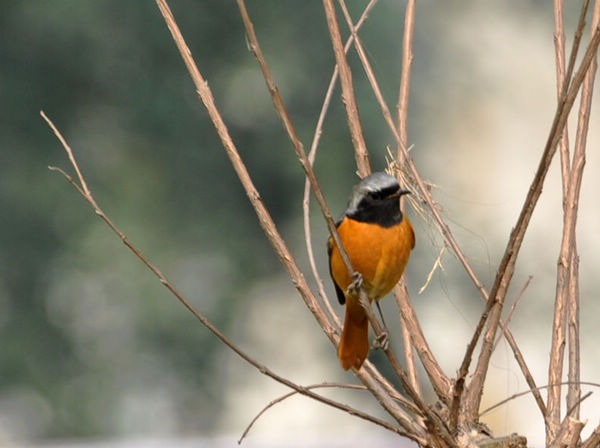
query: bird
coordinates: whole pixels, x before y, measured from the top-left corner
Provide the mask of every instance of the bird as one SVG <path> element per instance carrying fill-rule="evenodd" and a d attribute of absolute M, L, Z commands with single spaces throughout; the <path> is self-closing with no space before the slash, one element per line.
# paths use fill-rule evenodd
<path fill-rule="evenodd" d="M 387 295 L 401 278 L 415 244 L 414 230 L 409 220 L 400 209 L 400 197 L 411 192 L 401 188 L 396 178 L 384 172 L 376 172 L 363 179 L 353 187 L 346 210 L 335 224 L 342 244 L 350 260 L 353 270 L 362 276 L 362 286 L 370 302 L 377 301 Z M 359 302 L 359 295 L 353 286 L 353 280 L 331 235 L 327 243 L 327 250 L 329 258 L 329 269 L 339 303 L 346 306 L 344 323 L 338 350 L 338 356 L 343 370 L 352 368 L 359 370 L 369 353 L 368 320 L 366 313 Z"/>

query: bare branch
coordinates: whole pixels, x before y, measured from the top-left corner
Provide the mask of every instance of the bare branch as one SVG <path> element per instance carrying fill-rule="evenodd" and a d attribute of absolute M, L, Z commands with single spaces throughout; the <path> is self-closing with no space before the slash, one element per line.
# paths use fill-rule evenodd
<path fill-rule="evenodd" d="M 565 36 L 564 31 L 563 8 L 564 0 L 554 0 L 554 37 L 556 65 L 557 95 L 559 101 L 565 80 Z M 568 134 L 568 127 L 564 126 L 563 133 L 560 141 L 561 175 L 563 194 L 563 205 L 566 199 L 568 184 L 568 177 L 570 169 L 569 141 Z"/>
<path fill-rule="evenodd" d="M 338 0 L 345 19 L 354 39 L 354 45 L 360 57 L 372 87 L 376 96 L 381 103 L 385 104 L 384 100 L 367 58 L 360 39 L 357 33 L 357 29 L 353 24 L 352 20 L 344 0 Z M 406 322 L 402 327 L 403 345 L 406 361 L 407 359 L 408 378 L 414 391 L 420 395 L 420 386 L 417 377 L 417 373 L 415 360 L 411 342 L 408 336 L 410 332 L 407 328 Z M 408 294 L 405 284 L 406 280 L 402 279 L 404 286 L 397 290 L 404 294 Z M 386 108 L 388 116 L 386 117 L 391 123 L 391 115 Z M 407 10 L 407 15 L 411 12 Z M 414 9 L 411 11 L 414 13 Z"/>
<path fill-rule="evenodd" d="M 408 0 L 405 13 L 404 30 L 402 49 L 402 65 L 398 104 L 397 106 L 398 118 L 398 131 L 400 142 L 397 152 L 398 160 L 402 163 L 404 153 L 401 148 L 408 148 L 408 136 L 407 131 L 409 98 L 410 90 L 411 71 L 413 56 L 412 48 L 413 44 L 414 28 L 416 4 L 416 0 Z"/>
<path fill-rule="evenodd" d="M 548 448 L 577 448 L 581 432 L 586 423 L 568 416 L 567 416 L 559 427 L 555 438 L 552 443 L 547 444 Z"/>
<path fill-rule="evenodd" d="M 352 408 L 344 404 L 319 395 L 304 387 L 296 384 L 289 380 L 277 374 L 251 357 L 230 340 L 186 299 L 178 290 L 162 273 L 129 239 L 110 219 L 98 205 L 91 192 L 88 188 L 71 149 L 61 134 L 52 122 L 42 111 L 41 115 L 53 130 L 62 144 L 81 182 L 85 187 L 81 186 L 69 175 L 60 168 L 53 167 L 49 168 L 62 174 L 65 178 L 82 196 L 91 206 L 95 212 L 110 228 L 148 269 L 152 271 L 162 284 L 207 328 L 220 340 L 239 356 L 263 374 L 303 395 L 307 396 L 328 405 L 382 426 L 387 429 L 421 443 L 424 441 L 413 433 L 408 433 L 363 412 Z"/>
<path fill-rule="evenodd" d="M 310 162 L 304 150 L 304 147 L 297 133 L 285 106 L 276 84 L 273 79 L 263 54 L 246 8 L 244 0 L 237 0 L 238 5 L 248 36 L 250 47 L 258 62 L 269 91 L 273 100 L 275 108 L 281 119 L 295 150 L 297 156 L 301 165 L 305 172 L 318 203 L 326 221 L 330 234 L 339 250 L 342 259 L 350 275 L 354 273 L 350 260 L 342 244 L 329 208 L 315 175 Z"/>
<path fill-rule="evenodd" d="M 290 136 L 302 165 L 305 170 L 318 201 L 329 223 L 331 215 L 328 209 L 309 162 L 304 152 L 303 147 L 295 132 L 277 88 L 273 80 L 261 50 L 243 0 L 237 0 L 247 31 L 251 47 L 258 61 L 274 101 L 275 106 L 283 120 Z M 409 384 L 406 374 L 388 346 L 385 352 L 399 377 L 405 390 L 420 410 L 428 417 L 431 423 L 441 426 L 437 429 L 445 435 L 443 422 L 433 414 Z M 374 316 L 368 299 L 362 287 L 360 293 L 360 302 L 370 320 L 376 335 L 383 334 L 383 329 Z M 408 430 L 414 430 L 415 424 L 404 414 L 390 414 L 403 426 Z M 342 253 L 344 252 L 336 229 L 331 219 L 330 231 Z M 384 395 L 377 398 L 387 411 L 391 413 L 394 409 Z M 335 26 L 330 24 L 332 36 L 332 40 L 336 41 L 335 35 L 340 33 L 336 21 Z M 344 72 L 342 67 L 344 61 L 338 63 L 340 70 L 340 79 L 344 82 Z M 354 272 L 348 258 L 346 265 L 349 273 Z M 327 1 L 325 0 L 325 6 L 328 11 Z M 452 443 L 448 435 L 448 442 Z"/>
<path fill-rule="evenodd" d="M 529 275 L 528 278 L 513 302 L 504 322 L 504 324 L 507 328 L 510 324 L 510 322 L 515 311 L 531 281 L 533 276 Z M 502 338 L 503 334 L 500 334 L 496 339 L 492 351 L 496 350 L 497 346 Z"/>
<path fill-rule="evenodd" d="M 567 406 L 574 409 L 573 417 L 579 419 L 579 406 L 581 390 L 578 385 L 580 378 L 579 313 L 579 259 L 575 231 L 575 221 L 571 229 L 572 235 L 572 242 L 570 246 L 571 256 L 569 268 L 568 334 L 569 348 L 569 365 L 568 376 L 570 383 L 567 395 Z M 592 97 L 597 65 L 597 57 L 594 57 L 583 83 L 576 138 L 566 209 L 567 216 L 571 216 L 569 211 L 572 205 L 573 221 L 577 220 L 577 212 L 585 159 L 586 146 L 591 110 Z M 600 0 L 595 0 L 592 19 L 592 30 L 600 25 Z"/>
<path fill-rule="evenodd" d="M 330 233 L 338 247 L 349 272 L 354 273 L 350 261 L 342 245 L 330 212 L 306 154 L 302 143 L 297 134 L 265 60 L 243 0 L 238 0 L 238 4 L 248 35 L 250 46 L 260 66 L 276 109 L 292 142 L 300 162 L 305 171 L 329 227 Z M 332 342 L 337 345 L 338 336 L 307 285 L 305 280 L 280 236 L 276 231 L 275 226 L 262 202 L 253 200 L 258 198 L 258 192 L 249 192 L 248 187 L 254 188 L 243 164 L 237 166 L 233 164 L 243 184 L 264 228 L 278 255 L 286 267 L 296 287 L 300 292 L 307 305 Z M 239 156 L 216 107 L 209 88 L 200 73 L 165 1 L 157 0 L 160 8 L 201 97 L 222 140 L 227 152 L 233 155 L 236 162 Z M 421 437 L 424 433 L 422 427 L 393 402 L 391 398 L 381 386 L 376 384 L 373 378 L 365 372 L 356 374 L 375 396 L 382 405 L 398 423 L 417 437 Z M 361 287 L 361 297 L 366 296 Z"/>
<path fill-rule="evenodd" d="M 246 428 L 237 443 L 241 444 L 243 440 L 247 435 L 252 427 L 265 412 L 272 407 L 297 394 L 297 391 L 291 391 L 269 402 L 251 421 Z M 304 387 L 308 390 L 311 390 L 319 388 L 333 388 L 344 389 L 363 390 L 367 390 L 365 386 L 337 383 L 322 383 L 311 385 Z M 376 421 L 373 422 L 393 432 L 397 433 L 406 437 L 410 437 L 410 434 L 398 432 L 398 429 L 390 425 L 386 422 L 373 417 Z M 349 408 L 347 412 L 352 414 L 355 410 L 353 408 Z"/>
<path fill-rule="evenodd" d="M 367 148 L 362 131 L 359 115 L 358 106 L 355 97 L 351 71 L 346 59 L 334 5 L 332 0 L 323 0 L 323 4 L 337 64 L 339 70 L 342 89 L 342 97 L 346 109 L 350 131 L 354 148 L 359 177 L 363 178 L 371 173 L 371 165 Z"/>
<path fill-rule="evenodd" d="M 589 437 L 581 446 L 581 448 L 597 448 L 600 443 L 600 426 L 599 426 L 595 428 L 595 429 Z"/>
<path fill-rule="evenodd" d="M 441 249 L 429 273 L 426 278 L 426 280 L 422 287 L 419 289 L 418 294 L 422 294 L 428 286 L 431 281 L 435 272 L 439 267 L 443 272 L 444 270 L 441 260 L 446 248 L 445 244 Z"/>
<path fill-rule="evenodd" d="M 549 383 L 555 383 L 562 378 L 564 354 L 567 337 L 569 338 L 569 366 L 568 377 L 571 382 L 567 396 L 567 406 L 575 408 L 574 418 L 578 418 L 579 414 L 578 402 L 581 392 L 577 382 L 580 378 L 579 363 L 579 295 L 578 260 L 576 238 L 576 227 L 578 211 L 579 195 L 585 162 L 585 153 L 594 80 L 596 69 L 596 59 L 594 56 L 583 81 L 576 139 L 572 163 L 562 162 L 563 181 L 565 186 L 563 204 L 563 232 L 557 270 L 556 294 L 548 378 Z M 549 415 L 546 440 L 548 444 L 558 440 L 560 427 L 564 429 L 565 421 L 560 425 L 561 387 L 548 388 L 548 405 Z M 596 1 L 592 23 L 592 31 L 597 28 L 600 14 L 600 4 Z"/>
<path fill-rule="evenodd" d="M 536 175 L 533 180 L 517 222 L 511 234 L 490 294 L 490 299 L 486 308 L 491 308 L 488 329 L 484 338 L 479 359 L 468 394 L 467 404 L 472 419 L 476 417 L 483 390 L 483 385 L 489 364 L 494 337 L 498 326 L 506 292 L 514 271 L 514 266 L 526 231 L 538 199 L 541 193 L 544 180 L 554 154 L 569 113 L 600 42 L 600 28 L 596 28 L 578 70 L 575 74 L 568 90 L 559 103 Z M 461 371 L 466 375 L 467 368 Z"/>
<path fill-rule="evenodd" d="M 324 289 L 322 280 L 318 272 L 315 261 L 311 236 L 309 207 L 310 199 L 310 183 L 307 177 L 305 181 L 303 201 L 303 221 L 308 260 L 314 278 L 320 295 L 324 303 L 326 308 L 337 326 L 340 326 L 340 322 L 330 303 Z M 309 162 L 312 166 L 316 157 L 319 142 L 325 117 L 329 107 L 337 81 L 339 73 L 338 67 L 336 65 L 327 90 L 319 116 L 308 156 Z M 358 31 L 367 18 L 371 10 L 375 5 L 377 0 L 371 0 L 363 12 L 356 25 L 355 29 Z M 354 35 L 350 35 L 343 50 L 347 53 L 354 39 Z"/>
<path fill-rule="evenodd" d="M 393 124 L 391 115 L 384 100 L 374 75 L 359 37 L 354 33 L 355 40 L 354 44 L 356 48 L 368 78 L 382 109 L 386 121 L 398 139 L 398 133 Z M 434 390 L 447 394 L 449 390 L 447 387 L 449 381 L 437 364 L 437 363 L 426 342 L 417 347 L 417 352 L 421 353 L 425 356 L 426 360 L 422 360 L 426 369 L 430 368 L 434 369 L 427 373 L 432 381 L 442 381 L 434 385 Z M 405 325 L 409 325 L 409 331 L 413 336 L 413 340 L 425 341 L 413 310 L 404 310 L 403 315 L 411 314 L 412 318 L 410 321 L 405 321 Z M 341 2 L 342 8 L 350 29 L 354 29 L 352 22 L 344 3 Z M 411 302 L 404 300 L 398 301 L 399 305 L 406 306 Z M 396 372 L 400 378 L 404 374 L 395 368 Z M 439 397 L 443 401 L 447 401 L 448 395 Z M 393 366 L 398 362 L 390 360 Z M 373 329 L 377 329 L 376 324 Z"/>
<path fill-rule="evenodd" d="M 479 413 L 479 417 L 480 417 L 505 404 L 517 398 L 533 393 L 533 389 L 529 389 L 514 394 L 502 400 L 487 408 Z M 570 384 L 569 380 L 558 384 L 554 384 L 544 385 L 537 387 L 538 391 L 550 388 L 559 385 L 566 385 Z M 580 386 L 583 385 L 595 387 L 600 388 L 600 383 L 584 381 L 578 383 Z"/>
<path fill-rule="evenodd" d="M 412 342 L 416 350 L 434 389 L 439 399 L 447 405 L 450 403 L 452 385 L 450 380 L 443 372 L 436 360 L 433 356 L 430 348 L 424 336 L 413 307 L 407 294 L 395 290 L 394 292 L 399 310 L 403 321 L 409 330 Z M 396 290 L 401 286 L 396 286 Z"/>

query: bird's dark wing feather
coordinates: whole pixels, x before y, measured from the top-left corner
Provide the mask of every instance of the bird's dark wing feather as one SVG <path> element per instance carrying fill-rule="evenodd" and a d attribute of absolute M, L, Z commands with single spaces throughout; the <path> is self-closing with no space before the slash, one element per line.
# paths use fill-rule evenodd
<path fill-rule="evenodd" d="M 345 305 L 345 296 L 343 291 L 338 285 L 335 280 L 331 268 L 331 255 L 333 248 L 334 243 L 331 237 L 329 237 L 327 243 L 327 249 L 329 260 L 328 265 L 329 263 L 329 272 L 333 282 L 338 300 L 341 305 Z"/>

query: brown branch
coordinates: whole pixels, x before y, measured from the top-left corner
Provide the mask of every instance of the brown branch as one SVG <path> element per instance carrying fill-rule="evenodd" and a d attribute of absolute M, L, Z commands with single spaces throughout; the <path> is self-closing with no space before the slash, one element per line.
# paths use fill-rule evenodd
<path fill-rule="evenodd" d="M 560 425 L 555 438 L 552 443 L 547 444 L 547 448 L 577 448 L 581 432 L 586 423 L 574 418 L 567 416 Z"/>
<path fill-rule="evenodd" d="M 426 371 L 436 394 L 441 401 L 448 405 L 450 401 L 452 385 L 450 380 L 444 373 L 434 357 L 424 336 L 421 328 L 408 295 L 403 294 L 400 292 L 394 291 L 398 307 L 403 321 L 409 330 L 413 344 Z M 396 286 L 396 290 L 401 286 Z"/>
<path fill-rule="evenodd" d="M 577 246 L 574 221 L 572 230 L 571 258 L 569 268 L 569 280 L 568 323 L 569 363 L 568 378 L 571 383 L 568 389 L 567 398 L 567 406 L 575 409 L 573 417 L 579 419 L 579 407 L 581 391 L 577 384 L 580 379 L 579 297 L 579 257 L 577 251 Z M 574 220 L 576 219 L 585 159 L 586 146 L 591 110 L 592 97 L 597 65 L 597 57 L 594 57 L 583 84 L 573 160 L 571 171 L 571 180 L 566 210 L 573 206 Z M 595 29 L 600 23 L 600 1 L 596 0 L 594 5 L 591 30 Z"/>
<path fill-rule="evenodd" d="M 449 447 L 455 447 L 456 444 L 445 421 L 431 409 L 425 403 L 412 386 L 408 375 L 398 360 L 389 345 L 382 348 L 389 361 L 392 368 L 398 377 L 407 394 L 414 402 L 419 410 L 426 418 L 426 422 L 429 426 L 429 433 L 436 433 Z M 362 306 L 366 313 L 376 335 L 380 335 L 384 333 L 384 329 L 376 318 L 370 303 L 365 295 L 361 295 L 360 300 Z"/>
<path fill-rule="evenodd" d="M 273 80 L 263 55 L 243 0 L 237 0 L 248 35 L 250 46 L 258 61 L 274 101 L 275 106 L 282 119 L 296 150 L 296 152 L 309 179 L 314 192 L 328 222 L 332 218 L 308 160 L 304 152 L 302 144 L 296 134 L 274 81 Z M 406 375 L 393 353 L 388 347 L 385 352 L 393 368 L 397 373 L 406 392 L 415 403 L 421 412 L 428 417 L 430 421 L 439 426 L 439 431 L 444 433 L 443 422 L 433 414 L 408 383 Z M 404 427 L 408 430 L 414 430 L 416 423 L 407 417 L 405 413 L 399 414 L 395 410 L 386 396 L 382 395 L 377 397 L 385 409 Z M 360 287 L 360 302 L 368 315 L 376 335 L 380 335 L 384 332 L 381 326 L 374 316 L 369 302 L 364 290 Z M 330 232 L 343 255 L 343 247 L 337 234 L 337 230 L 331 220 Z M 338 61 L 340 69 L 340 80 L 344 81 L 342 63 Z M 349 258 L 346 264 L 349 272 L 354 273 Z M 357 376 L 362 380 L 365 374 Z"/>
<path fill-rule="evenodd" d="M 308 178 L 305 178 L 304 194 L 303 199 L 303 222 L 308 261 L 320 295 L 325 306 L 337 326 L 340 326 L 340 322 L 325 292 L 322 280 L 318 272 L 315 261 L 310 228 L 310 216 L 309 209 L 311 188 Z M 325 117 L 329 107 L 337 81 L 339 73 L 338 68 L 336 64 L 331 78 L 319 116 L 308 156 L 309 163 L 313 166 L 316 155 Z M 361 15 L 356 25 L 357 32 L 366 20 L 371 10 L 375 5 L 378 0 L 371 0 Z M 347 53 L 354 39 L 352 34 L 348 39 L 343 50 Z"/>
<path fill-rule="evenodd" d="M 564 126 L 572 106 L 600 42 L 600 28 L 596 28 L 577 72 L 573 77 L 566 95 L 563 95 L 557 109 L 538 169 L 533 180 L 515 227 L 512 232 L 490 293 L 490 299 L 486 308 L 491 308 L 489 322 L 472 382 L 467 393 L 466 405 L 471 419 L 475 419 L 483 390 L 483 386 L 491 355 L 491 349 L 499 322 L 505 295 L 514 271 L 514 266 L 528 225 L 542 190 L 542 186 Z M 466 371 L 462 370 L 464 376 Z"/>
<path fill-rule="evenodd" d="M 550 384 L 562 378 L 566 340 L 569 339 L 569 361 L 568 378 L 573 383 L 568 386 L 567 406 L 575 408 L 574 417 L 578 419 L 579 413 L 578 403 L 581 391 L 577 383 L 580 377 L 579 351 L 579 294 L 578 261 L 576 237 L 576 230 L 579 196 L 585 161 L 585 153 L 596 65 L 595 56 L 583 81 L 576 139 L 572 163 L 562 165 L 563 182 L 566 186 L 566 191 L 563 186 L 563 232 L 557 270 L 556 295 L 548 376 Z M 559 439 L 559 431 L 565 427 L 565 420 L 560 424 L 561 394 L 561 387 L 548 388 L 548 398 L 549 418 L 546 438 L 548 445 Z M 596 1 L 592 23 L 592 31 L 598 26 L 598 18 L 600 14 L 600 4 Z"/>
<path fill-rule="evenodd" d="M 398 103 L 397 107 L 398 117 L 398 132 L 400 140 L 400 146 L 407 147 L 408 136 L 407 131 L 411 70 L 413 55 L 412 49 L 413 43 L 416 0 L 408 0 L 405 12 L 402 52 L 402 64 Z M 405 357 L 410 380 L 417 393 L 422 394 L 419 382 L 415 351 L 411 336 L 412 332 L 410 327 L 414 323 L 401 319 L 402 325 L 402 335 Z M 399 287 L 394 289 L 394 293 L 397 305 L 410 305 L 408 291 L 404 275 Z M 437 375 L 436 385 L 441 383 L 448 378 L 436 371 Z M 404 166 L 400 147 L 398 147 L 397 153 L 400 166 Z M 448 397 L 447 392 L 442 392 L 443 396 Z M 416 319 L 414 324 L 418 325 Z"/>
<path fill-rule="evenodd" d="M 271 401 L 259 411 L 259 413 L 253 418 L 244 431 L 238 441 L 240 445 L 253 426 L 264 413 L 272 407 L 297 394 L 297 391 L 291 391 Z M 320 388 L 334 388 L 343 389 L 362 390 L 366 390 L 365 386 L 347 384 L 337 383 L 320 383 L 304 387 L 308 390 L 312 390 Z M 402 434 L 398 432 L 397 428 L 390 425 L 387 422 L 379 420 L 379 425 L 391 431 L 410 438 L 410 435 L 406 433 Z"/>
<path fill-rule="evenodd" d="M 525 283 L 517 295 L 510 308 L 504 321 L 504 325 L 508 327 L 515 311 L 531 281 L 533 278 L 533 276 L 529 275 Z M 503 336 L 501 333 L 496 339 L 492 350 L 495 351 L 499 343 Z"/>
<path fill-rule="evenodd" d="M 401 311 L 403 315 L 411 315 L 412 319 L 404 321 L 405 325 L 409 326 L 409 331 L 413 338 L 413 343 L 419 343 L 415 347 L 418 353 L 423 355 L 422 361 L 431 381 L 436 383 L 433 386 L 436 391 L 442 394 L 439 398 L 446 403 L 449 399 L 449 387 L 450 381 L 443 373 L 425 340 L 413 309 Z M 372 69 L 368 60 L 360 39 L 356 33 L 353 33 L 355 38 L 354 44 L 377 99 L 381 106 L 384 117 L 397 139 L 399 139 L 398 132 L 394 126 L 391 114 L 382 95 Z M 341 2 L 342 10 L 344 13 L 350 29 L 355 29 L 343 2 Z M 411 302 L 404 300 L 397 302 L 402 306 L 406 306 Z M 396 371 L 399 377 L 404 373 Z"/>
<path fill-rule="evenodd" d="M 557 99 L 560 100 L 561 95 L 566 76 L 565 71 L 565 36 L 564 31 L 563 8 L 564 0 L 554 0 L 554 39 L 555 49 L 556 71 Z M 563 133 L 560 142 L 561 175 L 563 195 L 563 207 L 566 199 L 568 184 L 568 177 L 570 169 L 570 164 L 568 127 L 564 126 Z"/>
<path fill-rule="evenodd" d="M 561 267 L 559 258 L 557 281 L 550 355 L 548 380 L 551 385 L 561 381 L 565 337 L 565 327 L 567 315 L 567 308 L 566 304 L 568 285 L 568 278 L 561 272 L 566 266 Z M 557 83 L 557 99 L 560 100 L 563 87 L 566 81 L 565 70 L 565 48 L 563 0 L 554 0 L 554 35 Z M 548 414 L 546 424 L 546 442 L 551 443 L 556 437 L 560 423 L 560 385 L 548 389 L 547 394 Z M 570 173 L 570 154 L 568 134 L 568 126 L 564 126 L 560 144 L 561 175 L 563 198 L 563 210 L 566 215 L 567 198 Z"/>
<path fill-rule="evenodd" d="M 442 218 L 428 190 L 425 186 L 406 148 L 402 143 L 399 135 L 392 121 L 390 112 L 381 93 L 376 80 L 358 36 L 355 36 L 355 47 L 360 58 L 375 95 L 380 105 L 384 118 L 393 134 L 403 155 L 403 159 L 411 171 L 425 201 L 429 206 L 444 237 L 453 250 L 484 299 L 487 301 L 488 297 L 487 291 L 475 274 L 447 225 Z M 452 400 L 447 396 L 439 398 L 446 403 L 452 402 L 451 417 L 451 425 L 457 423 L 459 405 L 464 385 L 464 381 L 470 364 L 472 353 L 476 345 L 489 313 L 489 309 L 485 309 L 466 353 L 453 394 Z M 546 411 L 541 395 L 535 388 L 536 384 L 517 344 L 508 328 L 499 320 L 500 325 L 529 386 L 534 390 L 535 400 L 544 416 Z M 435 369 L 436 365 L 435 359 L 431 353 L 428 346 L 425 344 L 417 348 L 418 353 L 425 352 L 429 366 L 435 370 L 427 371 L 428 365 L 423 363 L 431 381 L 435 381 L 440 377 L 441 369 Z M 411 330 L 411 334 L 415 335 L 421 329 L 415 325 Z M 433 387 L 439 391 L 444 391 L 444 386 L 438 383 Z"/>
<path fill-rule="evenodd" d="M 355 154 L 359 177 L 363 178 L 371 173 L 371 165 L 360 122 L 358 107 L 354 93 L 352 74 L 345 55 L 333 0 L 323 0 L 323 4 L 337 64 L 339 70 L 342 89 L 342 96 L 346 111 Z"/>
<path fill-rule="evenodd" d="M 248 37 L 250 48 L 257 60 L 262 72 L 268 89 L 271 95 L 276 111 L 280 117 L 293 146 L 300 163 L 305 172 L 327 224 L 330 234 L 339 250 L 342 259 L 349 273 L 354 274 L 350 260 L 342 244 L 329 208 L 315 175 L 310 162 L 304 150 L 304 146 L 297 133 L 285 106 L 282 98 L 270 72 L 257 38 L 252 21 L 251 21 L 246 8 L 244 0 L 237 0 L 240 11 Z M 190 62 L 195 65 L 190 56 Z M 165 0 L 160 0 L 162 4 Z M 185 57 L 185 53 L 181 55 Z"/>
<path fill-rule="evenodd" d="M 293 145 L 301 165 L 304 169 L 326 221 L 331 235 L 341 254 L 343 260 L 349 273 L 354 274 L 350 260 L 342 245 L 330 212 L 309 160 L 304 151 L 304 147 L 297 134 L 265 60 L 252 24 L 243 0 L 237 0 L 238 5 L 248 36 L 250 47 L 256 57 L 273 100 L 275 108 L 281 119 Z M 365 372 L 356 374 L 375 396 L 385 410 L 404 428 L 419 437 L 423 434 L 423 428 L 394 403 L 392 399 L 381 386 L 376 384 L 374 378 Z M 179 48 L 184 60 L 189 54 L 182 37 L 179 37 L 184 49 Z M 360 293 L 361 299 L 366 299 L 366 295 L 362 287 Z M 337 345 L 337 336 L 331 340 Z M 195 67 L 193 60 L 190 56 L 190 62 Z M 161 4 L 165 0 L 160 0 Z M 305 281 L 303 276 L 301 281 Z"/>
<path fill-rule="evenodd" d="M 292 255 L 284 242 L 252 181 L 250 176 L 230 136 L 227 128 L 215 104 L 211 90 L 199 71 L 165 0 L 157 0 L 158 5 L 195 85 L 198 95 L 205 106 L 220 138 L 227 154 L 242 184 L 257 215 L 260 224 L 278 256 L 288 272 L 296 288 L 300 293 L 305 302 L 329 338 L 334 342 L 337 338 L 335 329 L 327 318 L 308 286 Z"/>
<path fill-rule="evenodd" d="M 357 33 L 357 28 L 354 26 L 344 0 L 338 0 L 345 19 L 354 39 L 354 45 L 360 56 L 362 63 L 366 68 L 366 72 L 377 97 L 382 99 L 382 95 L 375 80 L 360 39 Z M 402 326 L 402 332 L 404 343 L 403 345 L 407 362 L 408 376 L 412 388 L 416 394 L 421 395 L 419 383 L 417 377 L 417 373 L 411 341 L 407 337 L 410 332 L 406 324 Z M 408 294 L 405 286 L 403 292 Z M 401 281 L 405 283 L 405 279 Z M 391 121 L 391 114 L 389 118 Z"/>
<path fill-rule="evenodd" d="M 49 167 L 50 170 L 59 172 L 81 195 L 90 205 L 94 211 L 135 255 L 159 280 L 177 299 L 186 308 L 207 328 L 220 340 L 239 356 L 263 374 L 303 395 L 307 396 L 328 405 L 377 424 L 389 430 L 421 443 L 423 441 L 413 433 L 408 433 L 392 426 L 385 422 L 364 412 L 354 409 L 344 404 L 316 394 L 307 388 L 296 384 L 284 377 L 277 374 L 251 357 L 230 340 L 186 299 L 179 291 L 162 273 L 129 239 L 112 221 L 97 204 L 81 172 L 70 147 L 60 132 L 49 118 L 41 111 L 41 115 L 51 128 L 63 146 L 76 173 L 80 183 L 79 185 L 71 176 L 61 169 L 56 167 Z"/>
<path fill-rule="evenodd" d="M 406 148 L 402 143 L 399 135 L 392 121 L 390 112 L 382 96 L 376 80 L 358 36 L 355 36 L 355 46 L 379 104 L 383 115 L 403 154 L 403 159 L 408 166 L 420 191 L 424 201 L 429 207 L 439 227 L 442 234 L 455 253 L 473 282 L 485 301 L 488 301 L 488 292 L 475 274 L 447 225 L 442 218 L 437 207 L 417 170 L 415 165 Z M 454 411 L 450 415 L 456 417 L 458 414 L 458 406 L 464 382 L 471 360 L 472 354 L 489 314 L 489 309 L 485 309 L 471 342 L 468 347 L 456 384 L 452 401 Z M 499 318 L 499 324 L 502 329 L 526 380 L 528 384 L 534 391 L 535 400 L 544 416 L 546 409 L 541 396 L 535 387 L 535 382 L 514 338 L 506 325 Z M 439 375 L 429 372 L 430 379 L 434 380 Z M 429 352 L 429 360 L 434 360 L 433 355 Z M 441 397 L 442 401 L 450 401 L 449 398 Z M 427 345 L 420 348 L 426 350 Z M 444 390 L 440 386 L 438 390 Z"/>
<path fill-rule="evenodd" d="M 413 45 L 414 28 L 416 4 L 416 0 L 408 0 L 405 13 L 404 30 L 402 49 L 402 61 L 401 76 L 397 109 L 398 115 L 398 123 L 397 125 L 400 143 L 398 144 L 397 157 L 401 164 L 403 160 L 403 153 L 402 148 L 408 148 L 408 136 L 407 132 L 409 97 L 410 92 L 411 70 L 413 55 L 412 49 Z"/>
<path fill-rule="evenodd" d="M 412 341 L 410 327 L 402 319 L 402 315 L 400 312 L 399 314 L 401 325 L 401 332 L 405 359 L 409 382 L 417 394 L 422 397 L 423 396 L 418 373 L 417 356 Z M 408 300 L 409 296 L 406 279 L 406 276 L 402 276 L 398 284 L 394 289 L 394 294 L 397 305 L 404 299 Z M 398 299 L 397 295 L 404 296 Z"/>
<path fill-rule="evenodd" d="M 581 446 L 581 448 L 597 448 L 600 443 L 600 425 L 595 428 L 595 429 L 589 437 Z"/>
<path fill-rule="evenodd" d="M 479 413 L 479 417 L 480 417 L 505 404 L 517 398 L 533 393 L 533 389 L 529 389 L 514 394 L 500 401 L 480 412 Z M 537 387 L 538 391 L 541 390 L 547 389 L 551 387 L 563 385 L 568 385 L 571 383 L 569 381 L 565 381 L 557 384 L 550 384 L 539 386 Z M 600 388 L 600 383 L 584 381 L 580 381 L 579 384 L 580 385 L 590 386 Z"/>

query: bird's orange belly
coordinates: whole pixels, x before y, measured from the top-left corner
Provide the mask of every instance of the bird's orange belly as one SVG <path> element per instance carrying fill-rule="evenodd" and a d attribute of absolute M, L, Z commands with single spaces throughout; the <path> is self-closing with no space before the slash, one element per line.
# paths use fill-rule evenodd
<path fill-rule="evenodd" d="M 363 285 L 370 299 L 377 300 L 389 293 L 400 278 L 408 261 L 414 242 L 414 235 L 409 221 L 405 216 L 401 223 L 388 228 L 372 223 L 364 223 L 347 218 L 343 220 L 338 229 L 342 242 L 354 269 L 363 276 Z M 331 263 L 332 273 L 337 284 L 345 291 L 350 283 L 351 279 L 336 247 L 332 250 Z"/>

